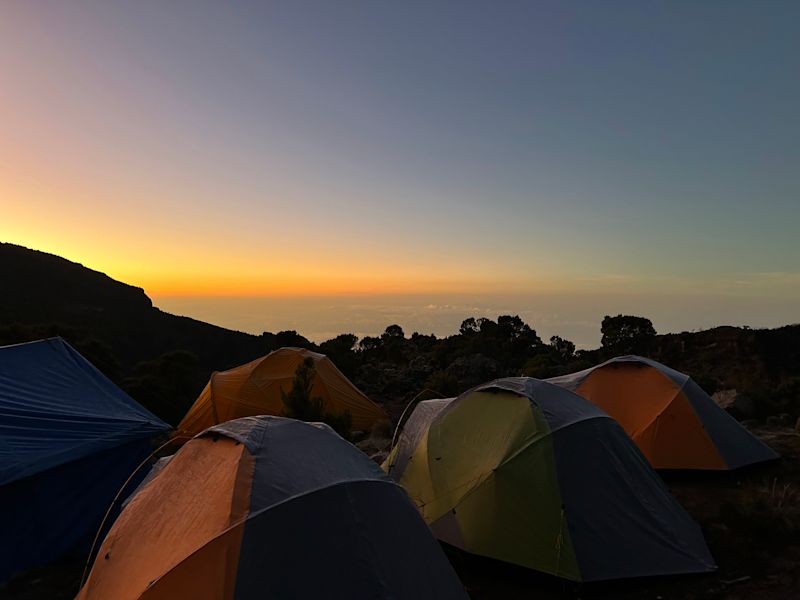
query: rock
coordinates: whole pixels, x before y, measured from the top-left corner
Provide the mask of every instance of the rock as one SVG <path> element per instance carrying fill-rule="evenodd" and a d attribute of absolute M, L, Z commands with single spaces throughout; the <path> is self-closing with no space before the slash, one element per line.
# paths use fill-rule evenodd
<path fill-rule="evenodd" d="M 729 412 L 735 417 L 740 420 L 753 418 L 755 412 L 755 407 L 753 401 L 746 396 L 741 394 L 735 389 L 729 389 L 715 392 L 712 397 L 719 406 Z"/>
<path fill-rule="evenodd" d="M 798 417 L 795 424 L 795 430 L 796 432 L 800 433 L 800 417 Z"/>
<path fill-rule="evenodd" d="M 722 408 L 727 409 L 733 406 L 738 392 L 734 389 L 730 389 L 728 390 L 721 390 L 716 392 L 712 395 L 712 399 Z"/>
<path fill-rule="evenodd" d="M 771 427 L 791 427 L 793 424 L 793 419 L 791 415 L 787 413 L 781 413 L 777 415 L 772 415 L 768 416 L 766 420 L 766 424 Z"/>
<path fill-rule="evenodd" d="M 728 586 L 746 582 L 750 580 L 752 576 L 747 575 L 739 577 L 729 580 L 720 580 L 720 583 L 724 585 L 724 586 Z"/>
<path fill-rule="evenodd" d="M 379 465 L 382 465 L 388 456 L 389 452 L 384 450 L 382 450 L 370 455 L 370 459 L 371 459 Z"/>
<path fill-rule="evenodd" d="M 364 441 L 368 436 L 367 432 L 361 431 L 352 431 L 350 437 L 350 442 L 356 445 L 362 441 Z"/>
<path fill-rule="evenodd" d="M 376 432 L 355 444 L 360 450 L 369 456 L 372 457 L 377 454 L 383 454 L 384 458 L 386 457 L 391 449 L 391 438 L 382 437 L 381 432 Z"/>

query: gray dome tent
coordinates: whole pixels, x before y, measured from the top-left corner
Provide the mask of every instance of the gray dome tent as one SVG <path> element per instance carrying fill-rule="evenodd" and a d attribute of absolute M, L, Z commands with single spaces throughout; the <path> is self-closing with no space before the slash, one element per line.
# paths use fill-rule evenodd
<path fill-rule="evenodd" d="M 195 600 L 260 600 L 264 598 L 307 598 L 444 599 L 461 600 L 467 596 L 445 556 L 404 491 L 371 460 L 324 425 L 271 416 L 241 418 L 211 427 L 190 440 L 131 499 L 104 541 L 87 582 L 78 596 L 79 600 L 113 598 L 117 600 L 191 598 Z"/>
<path fill-rule="evenodd" d="M 610 416 L 574 393 L 532 378 L 503 378 L 473 389 L 456 398 L 422 402 L 416 407 L 383 467 L 404 486 L 439 539 L 472 553 L 495 558 L 576 581 L 594 581 L 643 576 L 711 572 L 716 568 L 699 528 L 677 502 L 628 436 Z"/>

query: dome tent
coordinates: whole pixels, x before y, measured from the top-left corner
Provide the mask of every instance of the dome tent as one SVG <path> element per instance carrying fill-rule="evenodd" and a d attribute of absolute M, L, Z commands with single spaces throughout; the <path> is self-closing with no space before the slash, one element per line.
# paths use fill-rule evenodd
<path fill-rule="evenodd" d="M 707 572 L 716 569 L 698 526 L 690 519 L 618 424 L 595 406 L 561 388 L 530 378 L 504 378 L 475 388 L 452 400 L 420 405 L 427 414 L 420 418 L 411 417 L 383 467 L 405 488 L 439 539 L 472 553 L 495 558 L 576 581 L 591 581 L 654 575 Z"/>
<path fill-rule="evenodd" d="M 334 413 L 350 412 L 354 430 L 369 430 L 377 422 L 388 418 L 384 410 L 368 398 L 345 377 L 325 355 L 300 348 L 285 347 L 245 364 L 223 372 L 214 372 L 206 386 L 178 426 L 178 430 L 190 434 L 196 434 L 213 425 L 241 417 L 266 414 L 271 415 L 281 415 L 283 409 L 281 391 L 288 392 L 292 387 L 296 369 L 307 357 L 313 360 L 316 373 L 312 389 L 312 397 L 322 397 L 324 410 Z"/>
<path fill-rule="evenodd" d="M 121 487 L 152 450 L 152 437 L 168 430 L 169 426 L 132 399 L 60 337 L 0 348 L 0 531 L 0 583 L 18 571 L 44 564 L 68 552 L 83 553 L 88 551 L 105 514 Z"/>
<path fill-rule="evenodd" d="M 446 558 L 403 490 L 369 459 L 325 425 L 307 423 L 279 417 L 265 416 L 236 419 L 209 429 L 192 439 L 134 496 L 105 539 L 78 600 L 113 598 L 117 600 L 190 598 L 200 600 L 283 598 L 326 598 L 461 599 L 467 597 Z"/>
<path fill-rule="evenodd" d="M 688 376 L 653 360 L 637 356 L 621 356 L 586 370 L 547 380 L 551 383 L 574 392 L 600 407 L 619 422 L 656 469 L 694 469 L 727 470 L 777 458 L 777 454 L 743 427 L 711 398 Z"/>

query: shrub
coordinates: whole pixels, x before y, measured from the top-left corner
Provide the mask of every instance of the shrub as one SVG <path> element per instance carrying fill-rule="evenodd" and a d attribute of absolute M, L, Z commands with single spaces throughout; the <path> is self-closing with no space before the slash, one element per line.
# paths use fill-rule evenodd
<path fill-rule="evenodd" d="M 332 413 L 324 410 L 323 399 L 317 396 L 312 397 L 313 382 L 316 375 L 313 359 L 308 357 L 296 368 L 292 387 L 288 393 L 281 389 L 281 395 L 283 406 L 282 414 L 287 417 L 309 422 L 322 422 L 327 424 L 343 437 L 349 439 L 352 426 L 352 414 L 347 410 L 341 413 Z"/>

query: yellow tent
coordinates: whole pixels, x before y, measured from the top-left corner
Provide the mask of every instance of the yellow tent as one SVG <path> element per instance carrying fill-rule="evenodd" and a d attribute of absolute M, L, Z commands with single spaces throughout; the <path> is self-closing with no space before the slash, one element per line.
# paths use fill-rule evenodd
<path fill-rule="evenodd" d="M 349 411 L 352 417 L 352 427 L 356 430 L 369 430 L 376 422 L 389 418 L 384 410 L 368 398 L 340 372 L 332 362 L 324 355 L 300 348 L 285 347 L 272 352 L 268 355 L 226 371 L 214 372 L 198 398 L 178 426 L 178 430 L 184 433 L 196 434 L 211 426 L 241 417 L 260 415 L 281 415 L 283 409 L 281 390 L 288 392 L 292 387 L 295 370 L 308 356 L 313 360 L 316 373 L 312 389 L 312 397 L 322 397 L 324 410 L 335 414 Z"/>

